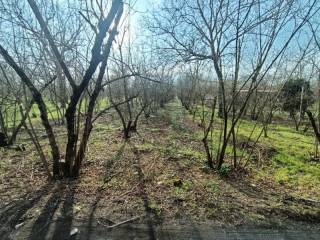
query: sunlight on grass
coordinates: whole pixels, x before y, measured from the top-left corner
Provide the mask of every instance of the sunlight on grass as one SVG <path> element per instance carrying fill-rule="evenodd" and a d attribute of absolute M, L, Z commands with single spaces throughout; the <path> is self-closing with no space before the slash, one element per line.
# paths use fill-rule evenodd
<path fill-rule="evenodd" d="M 273 177 L 276 182 L 280 184 L 285 184 L 294 188 L 307 187 L 305 188 L 320 186 L 320 168 L 318 164 L 310 160 L 314 150 L 314 135 L 296 131 L 293 126 L 287 126 L 280 124 L 271 124 L 268 128 L 268 137 L 266 138 L 261 134 L 258 143 L 264 146 L 275 149 L 276 151 L 275 155 L 271 157 L 271 166 L 265 167 L 257 170 L 257 174 L 261 178 L 273 172 Z M 261 124 L 257 122 L 241 119 L 236 130 L 238 134 L 238 143 L 242 138 L 247 140 L 250 136 L 253 143 L 258 138 L 262 130 Z M 218 152 L 221 120 L 216 117 L 214 123 L 212 142 L 212 147 L 214 152 Z M 238 156 L 243 155 L 246 159 L 249 155 L 249 149 L 240 149 L 238 146 L 237 151 Z M 203 134 L 202 130 L 198 130 L 193 135 L 200 141 L 202 140 Z M 233 153 L 231 145 L 229 145 L 226 150 L 226 154 L 231 157 Z M 195 122 L 200 123 L 200 112 L 196 114 Z M 209 109 L 205 109 L 207 117 L 208 115 Z M 251 156 L 250 160 L 254 162 L 254 156 Z M 188 118 L 193 118 L 190 114 Z M 253 168 L 255 168 L 255 163 L 253 163 Z"/>

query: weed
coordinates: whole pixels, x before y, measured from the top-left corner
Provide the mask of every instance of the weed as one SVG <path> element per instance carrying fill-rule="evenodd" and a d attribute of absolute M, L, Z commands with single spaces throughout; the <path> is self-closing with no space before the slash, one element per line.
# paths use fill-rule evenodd
<path fill-rule="evenodd" d="M 154 214 L 155 214 L 156 217 L 160 218 L 163 212 L 162 207 L 156 203 L 155 202 L 151 202 L 149 206 L 149 210 Z"/>
<path fill-rule="evenodd" d="M 206 185 L 206 187 L 210 192 L 215 193 L 219 192 L 220 190 L 220 188 L 218 184 L 213 182 L 208 182 Z"/>
<path fill-rule="evenodd" d="M 218 172 L 221 178 L 222 177 L 227 177 L 231 170 L 231 167 L 230 166 L 226 164 L 222 164 L 222 165 Z"/>

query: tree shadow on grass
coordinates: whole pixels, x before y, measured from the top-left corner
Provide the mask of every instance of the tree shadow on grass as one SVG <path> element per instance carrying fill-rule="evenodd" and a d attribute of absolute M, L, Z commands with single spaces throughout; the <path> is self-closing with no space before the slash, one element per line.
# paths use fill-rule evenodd
<path fill-rule="evenodd" d="M 135 156 L 135 160 L 136 164 L 134 165 L 138 173 L 138 176 L 140 184 L 140 189 L 141 199 L 142 199 L 146 215 L 146 218 L 148 230 L 149 239 L 152 240 L 158 239 L 156 238 L 156 234 L 155 227 L 153 221 L 153 210 L 150 206 L 150 200 L 148 194 L 146 190 L 145 182 L 145 178 L 141 167 L 140 160 L 140 155 L 139 150 L 133 145 L 135 144 L 130 143 L 131 149 Z"/>
<path fill-rule="evenodd" d="M 91 207 L 91 209 L 86 226 L 84 237 L 84 239 L 88 240 L 92 239 L 92 236 L 94 231 L 96 218 L 95 219 L 95 214 L 97 210 L 98 206 L 100 202 L 103 198 L 103 186 L 97 189 L 95 194 L 96 198 Z M 106 173 L 103 179 L 104 183 L 105 184 L 109 182 L 116 176 L 120 173 L 118 172 L 114 172 L 115 164 L 119 161 L 120 161 L 124 153 L 127 142 L 124 142 L 114 156 L 105 164 L 106 172 Z M 108 225 L 109 224 L 114 224 L 114 222 L 107 220 Z"/>
<path fill-rule="evenodd" d="M 190 228 L 188 233 L 184 231 L 180 232 L 175 230 L 172 231 L 167 229 L 163 229 L 163 231 L 156 231 L 156 225 L 160 220 L 158 215 L 155 211 L 150 205 L 150 199 L 147 192 L 145 182 L 145 177 L 141 167 L 139 150 L 131 143 L 133 153 L 135 154 L 135 158 L 136 162 L 135 166 L 137 171 L 140 184 L 140 195 L 143 202 L 146 215 L 146 222 L 148 229 L 148 235 L 150 240 L 160 239 L 189 239 L 192 235 L 192 239 L 202 239 L 200 231 L 194 222 L 190 218 L 189 222 Z M 184 234 L 185 236 L 180 237 Z"/>

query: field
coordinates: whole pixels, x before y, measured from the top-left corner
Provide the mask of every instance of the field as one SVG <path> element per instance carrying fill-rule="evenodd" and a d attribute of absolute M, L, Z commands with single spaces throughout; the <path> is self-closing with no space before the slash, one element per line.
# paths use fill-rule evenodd
<path fill-rule="evenodd" d="M 0 221 L 2 234 L 10 234 L 18 224 L 20 230 L 18 234 L 25 234 L 42 239 L 48 234 L 59 236 L 64 231 L 56 231 L 50 227 L 52 223 L 59 224 L 59 220 L 64 219 L 65 230 L 70 232 L 71 223 L 86 221 L 88 233 L 93 226 L 105 226 L 133 218 L 138 222 L 151 221 L 153 225 L 164 224 L 202 224 L 227 225 L 285 226 L 293 229 L 303 225 L 312 228 L 318 228 L 320 216 L 320 163 L 311 159 L 314 138 L 309 132 L 303 133 L 295 131 L 292 126 L 277 123 L 269 126 L 268 139 L 262 136 L 254 149 L 239 147 L 238 152 L 251 158 L 243 158 L 248 162 L 245 170 L 238 172 L 229 171 L 225 166 L 226 172 L 216 172 L 206 167 L 206 159 L 201 141 L 202 132 L 197 118 L 193 118 L 176 100 L 147 120 L 142 118 L 136 134 L 128 141 L 122 139 L 121 127 L 113 113 L 103 116 L 95 126 L 81 176 L 78 180 L 63 180 L 55 182 L 47 182 L 42 165 L 31 143 L 26 145 L 26 152 L 20 152 L 1 148 L 0 157 Z M 248 138 L 255 123 L 243 120 L 238 130 L 242 138 Z M 63 127 L 54 128 L 59 137 L 59 143 L 63 146 L 66 136 Z M 22 133 L 18 141 L 25 143 L 29 141 L 26 133 Z M 260 134 L 258 123 L 255 134 Z M 213 143 L 218 136 L 218 131 L 213 137 Z M 42 139 L 42 145 L 46 145 L 46 139 Z M 215 123 L 219 126 L 219 118 Z"/>

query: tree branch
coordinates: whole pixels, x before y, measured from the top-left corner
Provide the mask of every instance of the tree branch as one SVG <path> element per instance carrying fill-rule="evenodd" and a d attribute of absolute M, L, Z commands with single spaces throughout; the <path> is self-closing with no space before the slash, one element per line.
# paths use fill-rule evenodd
<path fill-rule="evenodd" d="M 74 90 L 78 87 L 77 86 L 75 82 L 70 73 L 68 68 L 64 62 L 60 53 L 57 47 L 54 42 L 54 40 L 39 10 L 39 9 L 34 0 L 28 0 L 28 2 L 40 25 L 42 30 L 43 30 L 48 41 L 53 52 L 65 74 L 71 86 Z"/>

